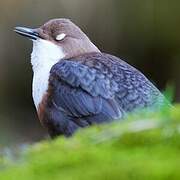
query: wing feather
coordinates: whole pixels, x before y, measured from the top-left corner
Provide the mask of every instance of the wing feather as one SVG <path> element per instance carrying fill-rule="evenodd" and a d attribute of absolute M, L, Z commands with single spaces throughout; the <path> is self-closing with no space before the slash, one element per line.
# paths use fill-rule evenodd
<path fill-rule="evenodd" d="M 157 88 L 140 72 L 136 69 L 118 58 L 107 54 L 98 53 L 83 55 L 74 59 L 62 60 L 53 66 L 50 73 L 50 84 L 54 90 L 54 95 L 53 100 L 56 105 L 61 109 L 65 110 L 67 115 L 74 117 L 81 118 L 89 116 L 95 119 L 101 117 L 105 117 L 108 119 L 114 119 L 121 118 L 125 112 L 131 111 L 135 109 L 150 106 L 154 104 L 161 104 L 164 100 L 164 98 Z"/>
<path fill-rule="evenodd" d="M 114 95 L 110 86 L 110 81 L 104 76 L 98 74 L 101 74 L 94 69 L 82 64 L 78 62 L 63 60 L 58 63 L 51 69 L 50 84 L 53 89 L 55 89 L 53 95 L 53 100 L 57 107 L 61 107 L 60 109 L 66 110 L 66 114 L 73 117 L 79 117 L 94 116 L 98 114 L 102 113 L 106 114 L 109 119 L 117 118 L 122 116 L 122 111 L 121 113 L 120 108 L 114 99 Z"/>

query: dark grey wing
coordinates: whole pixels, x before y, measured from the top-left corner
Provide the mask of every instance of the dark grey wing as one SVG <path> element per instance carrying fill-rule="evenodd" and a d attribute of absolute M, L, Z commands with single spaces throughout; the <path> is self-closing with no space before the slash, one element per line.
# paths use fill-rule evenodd
<path fill-rule="evenodd" d="M 75 61 L 66 60 L 62 60 L 54 65 L 51 70 L 49 82 L 51 90 L 53 91 L 52 100 L 56 107 L 62 112 L 68 116 L 73 118 L 80 119 L 85 119 L 91 121 L 93 121 L 97 123 L 114 119 L 121 118 L 123 114 L 123 112 L 119 105 L 114 98 L 114 96 L 117 90 L 117 84 L 112 82 L 104 75 L 99 71 L 91 67 L 91 68 L 79 62 Z"/>
<path fill-rule="evenodd" d="M 84 64 L 94 68 L 97 71 L 99 71 L 109 79 L 111 85 L 112 84 L 116 89 L 112 92 L 114 93 L 115 91 L 115 99 L 118 103 L 121 108 L 126 112 L 129 112 L 134 110 L 135 109 L 147 107 L 163 107 L 161 106 L 165 104 L 165 100 L 167 105 L 167 102 L 164 97 L 156 87 L 139 71 L 135 68 L 123 61 L 117 57 L 108 54 L 102 53 L 94 53 L 86 55 L 79 57 L 79 61 L 82 57 L 82 60 L 85 59 L 87 60 L 83 62 Z"/>

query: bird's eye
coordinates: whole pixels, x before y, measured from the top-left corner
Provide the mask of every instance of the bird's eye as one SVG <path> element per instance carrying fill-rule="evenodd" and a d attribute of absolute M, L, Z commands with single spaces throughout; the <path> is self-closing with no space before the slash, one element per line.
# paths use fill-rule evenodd
<path fill-rule="evenodd" d="M 66 34 L 62 33 L 56 36 L 56 40 L 59 41 L 63 40 L 66 36 Z"/>

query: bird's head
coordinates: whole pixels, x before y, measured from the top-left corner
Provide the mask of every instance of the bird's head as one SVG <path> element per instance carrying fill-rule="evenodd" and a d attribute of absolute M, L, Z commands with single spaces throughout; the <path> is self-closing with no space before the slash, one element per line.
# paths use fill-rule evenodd
<path fill-rule="evenodd" d="M 64 57 L 65 58 L 69 58 L 77 56 L 86 53 L 95 52 L 99 52 L 99 49 L 93 44 L 82 30 L 68 19 L 64 19 L 60 18 L 61 19 L 54 19 L 50 20 L 43 25 L 38 28 L 32 29 L 33 28 L 21 27 L 17 27 L 15 28 L 15 32 L 32 40 L 34 45 L 33 49 L 33 51 L 35 46 L 37 50 L 38 49 L 42 49 L 42 45 L 43 47 L 43 52 L 46 53 L 48 52 L 52 59 L 62 58 L 62 53 Z M 61 57 L 57 57 L 61 55 Z"/>

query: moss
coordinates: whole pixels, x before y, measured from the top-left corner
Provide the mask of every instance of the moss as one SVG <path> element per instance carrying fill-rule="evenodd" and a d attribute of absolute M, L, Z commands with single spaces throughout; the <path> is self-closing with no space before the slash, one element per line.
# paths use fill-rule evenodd
<path fill-rule="evenodd" d="M 180 173 L 179 169 L 180 165 L 180 107 L 178 106 L 171 109 L 164 109 L 158 112 L 141 112 L 133 114 L 127 117 L 125 121 L 111 123 L 111 124 L 102 125 L 79 131 L 74 137 L 68 139 L 61 137 L 51 141 L 44 141 L 33 145 L 29 147 L 15 160 L 7 160 L 6 157 L 0 157 L 0 164 L 3 164 L 3 168 L 0 172 L 0 179 L 5 180 L 12 180 L 16 179 L 21 180 L 44 180 L 53 179 L 73 180 L 96 179 L 100 180 L 139 179 L 180 179 Z M 6 163 L 2 162 L 6 159 Z"/>

